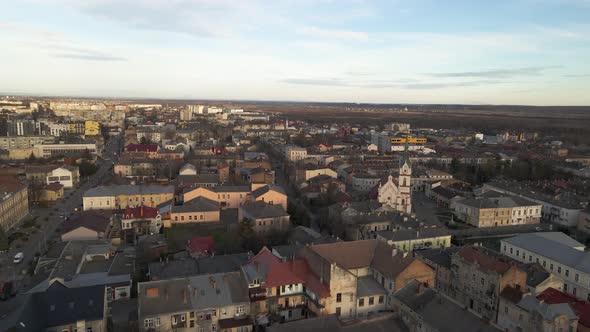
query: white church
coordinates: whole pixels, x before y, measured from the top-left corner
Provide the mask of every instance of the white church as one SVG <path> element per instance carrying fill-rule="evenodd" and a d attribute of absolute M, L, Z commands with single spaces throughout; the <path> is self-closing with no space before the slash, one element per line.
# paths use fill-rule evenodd
<path fill-rule="evenodd" d="M 406 148 L 403 156 L 400 160 L 399 177 L 396 179 L 390 174 L 386 183 L 379 183 L 377 200 L 382 205 L 380 209 L 392 211 L 398 211 L 410 214 L 412 212 L 411 187 L 411 181 L 412 169 Z"/>

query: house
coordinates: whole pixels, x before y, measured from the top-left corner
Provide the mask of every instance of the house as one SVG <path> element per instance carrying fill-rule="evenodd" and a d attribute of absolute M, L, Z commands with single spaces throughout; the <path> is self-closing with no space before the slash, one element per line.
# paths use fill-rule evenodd
<path fill-rule="evenodd" d="M 57 183 L 62 184 L 65 188 L 70 189 L 75 187 L 79 182 L 79 178 L 80 176 L 78 167 L 68 166 L 65 165 L 52 170 L 47 176 L 46 179 L 46 184 Z"/>
<path fill-rule="evenodd" d="M 451 271 L 453 276 L 452 285 L 449 295 L 461 303 L 474 314 L 493 321 L 497 319 L 500 293 L 508 286 L 524 289 L 527 287 L 527 273 L 513 261 L 499 254 L 481 247 L 466 246 L 454 253 L 452 259 Z"/>
<path fill-rule="evenodd" d="M 61 285 L 57 284 L 45 291 L 28 295 L 13 331 L 75 331 L 98 332 L 107 332 L 108 305 L 104 286 L 93 286 L 77 288 L 66 288 Z"/>
<path fill-rule="evenodd" d="M 515 196 L 487 195 L 483 197 L 470 198 L 459 200 L 454 202 L 455 215 L 462 220 L 476 227 L 492 227 L 516 225 L 531 224 L 536 224 L 540 223 L 542 206 L 529 200 Z"/>
<path fill-rule="evenodd" d="M 203 237 L 193 237 L 187 241 L 187 251 L 191 257 L 196 258 L 204 257 L 212 255 L 214 251 L 214 238 L 211 236 L 207 236 Z"/>
<path fill-rule="evenodd" d="M 202 196 L 183 203 L 185 204 L 179 206 L 173 205 L 171 209 L 170 220 L 172 224 L 213 222 L 220 222 L 220 204 L 216 201 Z M 170 227 L 167 224 L 166 227 Z"/>
<path fill-rule="evenodd" d="M 64 186 L 59 183 L 52 183 L 45 186 L 39 190 L 39 194 L 38 198 L 39 202 L 46 203 L 54 202 L 64 197 Z"/>
<path fill-rule="evenodd" d="M 508 286 L 500 293 L 500 308 L 497 321 L 498 325 L 506 331 L 537 331 L 541 332 L 545 331 L 549 332 L 554 331 L 574 331 L 578 330 L 578 317 L 568 303 L 547 303 L 528 293 L 524 293 L 520 288 Z"/>
<path fill-rule="evenodd" d="M 61 239 L 63 242 L 72 241 L 86 241 L 104 239 L 107 235 L 111 227 L 112 215 L 106 212 L 90 211 L 86 211 L 75 214 L 69 221 L 62 223 L 62 232 Z"/>
<path fill-rule="evenodd" d="M 283 189 L 279 186 L 275 185 L 266 185 L 253 190 L 251 196 L 256 201 L 260 201 L 265 202 L 269 204 L 280 205 L 286 212 L 287 208 L 287 196 Z"/>
<path fill-rule="evenodd" d="M 183 200 L 185 203 L 198 197 L 204 197 L 210 200 L 214 200 L 220 204 L 221 208 L 237 208 L 246 202 L 250 193 L 250 186 L 219 185 L 221 186 L 209 187 L 205 188 L 201 187 L 186 190 L 183 195 Z"/>
<path fill-rule="evenodd" d="M 257 201 L 249 203 L 240 206 L 238 220 L 249 219 L 253 223 L 252 228 L 256 234 L 263 235 L 272 232 L 285 232 L 289 230 L 290 226 L 290 216 L 281 205 L 268 203 L 263 201 Z"/>
<path fill-rule="evenodd" d="M 305 260 L 299 259 L 283 262 L 264 246 L 259 253 L 242 266 L 242 272 L 247 282 L 249 294 L 254 310 L 251 314 L 256 315 L 258 323 L 272 320 L 271 314 L 275 313 L 280 317 L 279 321 L 286 321 L 307 318 L 309 313 L 308 303 L 312 301 L 316 305 L 329 296 L 328 290 L 311 271 Z"/>
<path fill-rule="evenodd" d="M 500 332 L 500 330 L 490 325 L 473 315 L 466 313 L 463 307 L 432 289 L 415 280 L 413 280 L 395 293 L 393 297 L 393 306 L 395 311 L 398 312 L 409 331 L 453 332 L 458 331 Z"/>
<path fill-rule="evenodd" d="M 174 200 L 174 186 L 152 185 L 111 185 L 109 186 L 99 186 L 88 189 L 83 196 L 83 210 L 104 210 L 123 209 L 129 206 L 134 207 L 144 205 L 154 207 L 166 202 Z"/>
<path fill-rule="evenodd" d="M 541 293 L 537 295 L 537 299 L 544 302 L 544 303 L 551 304 L 565 303 L 569 304 L 576 314 L 578 318 L 578 331 L 583 331 L 585 332 L 590 331 L 590 301 L 578 300 L 573 296 L 562 292 L 556 289 L 548 288 Z"/>
<path fill-rule="evenodd" d="M 314 273 L 322 280 L 329 289 L 330 297 L 315 307 L 311 305 L 310 310 L 319 315 L 332 314 L 349 318 L 365 318 L 391 307 L 391 295 L 397 290 L 405 286 L 409 281 L 416 279 L 426 284 L 434 285 L 435 272 L 421 260 L 403 253 L 381 241 L 375 240 L 362 240 L 360 241 L 340 242 L 307 246 L 302 249 L 302 255 Z M 365 277 L 373 278 L 375 283 Z"/>
<path fill-rule="evenodd" d="M 240 272 L 229 272 L 174 279 L 143 282 L 138 283 L 138 309 L 139 331 L 146 331 L 197 330 L 202 331 L 239 331 L 248 332 L 252 331 L 252 322 L 249 317 L 250 309 L 250 302 L 248 292 L 248 285 Z"/>
<path fill-rule="evenodd" d="M 552 273 L 564 280 L 563 291 L 566 293 L 571 294 L 580 299 L 590 299 L 590 268 L 587 262 L 590 261 L 590 252 L 585 251 L 585 246 L 561 232 L 537 232 L 514 236 L 500 241 L 502 254 L 518 261 L 527 263 L 532 262 L 540 264 L 547 272 Z"/>
<path fill-rule="evenodd" d="M 121 229 L 124 231 L 133 229 L 135 234 L 139 234 L 143 235 L 150 234 L 155 234 L 159 233 L 162 226 L 162 218 L 157 208 L 142 205 L 137 207 L 127 207 L 121 215 Z"/>
<path fill-rule="evenodd" d="M 5 231 L 9 230 L 29 214 L 29 194 L 28 187 L 20 182 L 16 177 L 10 176 L 0 176 L 0 192 L 2 195 L 0 198 L 0 227 Z"/>

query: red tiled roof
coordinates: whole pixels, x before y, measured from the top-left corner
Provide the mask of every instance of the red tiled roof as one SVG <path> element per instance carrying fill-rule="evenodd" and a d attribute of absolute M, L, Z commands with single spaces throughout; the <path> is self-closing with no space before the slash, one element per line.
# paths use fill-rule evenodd
<path fill-rule="evenodd" d="M 458 251 L 458 255 L 464 259 L 472 263 L 477 263 L 481 269 L 490 271 L 494 271 L 498 273 L 504 273 L 509 270 L 512 265 L 506 261 L 498 259 L 499 258 L 485 252 L 483 248 L 468 247 L 464 247 Z"/>
<path fill-rule="evenodd" d="M 571 306 L 574 311 L 579 318 L 579 324 L 590 328 L 590 302 L 586 301 L 579 300 L 572 295 L 564 293 L 556 289 L 549 287 L 536 297 L 540 300 L 548 304 L 552 304 L 567 303 Z"/>
<path fill-rule="evenodd" d="M 158 214 L 158 209 L 143 205 L 138 207 L 127 207 L 123 213 L 122 219 L 142 219 L 140 218 L 151 219 L 156 218 Z"/>
<path fill-rule="evenodd" d="M 281 262 L 281 260 L 273 254 L 272 253 L 268 248 L 264 247 L 258 252 L 260 253 L 257 254 L 249 260 L 247 264 L 253 263 L 253 262 L 270 267 L 275 264 L 277 264 Z"/>
<path fill-rule="evenodd" d="M 214 238 L 211 236 L 208 236 L 204 237 L 194 237 L 189 240 L 187 246 L 190 253 L 194 253 L 205 252 L 210 253 L 213 251 L 214 245 Z"/>
<path fill-rule="evenodd" d="M 158 145 L 156 144 L 131 144 L 127 145 L 126 150 L 128 152 L 157 152 L 158 150 Z"/>

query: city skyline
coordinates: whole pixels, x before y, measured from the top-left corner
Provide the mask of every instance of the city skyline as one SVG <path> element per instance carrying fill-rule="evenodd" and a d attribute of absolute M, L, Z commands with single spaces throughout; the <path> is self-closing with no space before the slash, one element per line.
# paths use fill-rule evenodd
<path fill-rule="evenodd" d="M 271 2 L 261 1 L 157 1 L 98 1 L 49 0 L 14 3 L 4 6 L 5 17 L 0 21 L 0 37 L 7 46 L 0 55 L 3 77 L 0 81 L 0 92 L 28 94 L 136 98 L 266 100 L 383 103 L 525 104 L 530 105 L 589 105 L 590 69 L 590 26 L 587 22 L 590 6 L 587 0 L 539 0 L 499 1 L 489 4 L 455 1 L 446 6 L 432 1 L 401 2 L 312 0 Z"/>

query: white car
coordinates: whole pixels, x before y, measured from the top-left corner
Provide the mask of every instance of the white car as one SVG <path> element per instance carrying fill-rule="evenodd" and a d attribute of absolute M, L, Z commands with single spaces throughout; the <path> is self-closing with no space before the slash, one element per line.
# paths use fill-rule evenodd
<path fill-rule="evenodd" d="M 15 264 L 19 264 L 24 258 L 24 253 L 20 252 L 18 253 L 14 256 L 13 263 Z"/>

